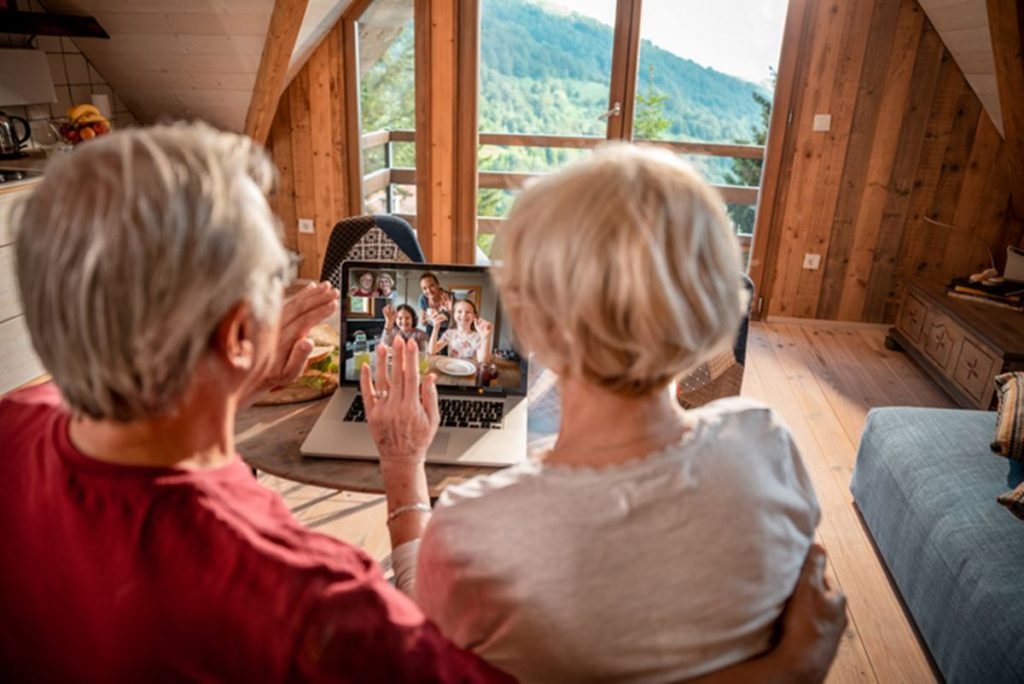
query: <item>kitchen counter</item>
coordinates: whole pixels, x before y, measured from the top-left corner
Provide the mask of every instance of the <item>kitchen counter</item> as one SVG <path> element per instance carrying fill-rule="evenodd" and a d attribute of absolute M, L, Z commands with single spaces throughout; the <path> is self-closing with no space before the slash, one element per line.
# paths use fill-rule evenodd
<path fill-rule="evenodd" d="M 22 171 L 43 172 L 48 161 L 46 157 L 39 155 L 31 155 L 31 156 L 19 159 L 9 160 L 0 160 L 0 172 L 7 171 Z M 16 181 L 9 181 L 0 183 L 0 193 L 6 194 L 12 191 L 23 189 L 36 184 L 41 181 L 41 176 L 34 177 Z"/>

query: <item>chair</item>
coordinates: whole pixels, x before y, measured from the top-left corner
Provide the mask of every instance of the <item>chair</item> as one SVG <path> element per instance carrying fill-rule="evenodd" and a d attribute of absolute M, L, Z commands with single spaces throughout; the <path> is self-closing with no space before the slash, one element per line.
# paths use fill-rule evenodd
<path fill-rule="evenodd" d="M 333 227 L 322 265 L 320 281 L 328 280 L 340 290 L 341 263 L 346 260 L 388 261 L 414 263 L 425 263 L 425 258 L 412 227 L 404 220 L 393 215 L 375 214 L 347 218 L 340 221 Z"/>
<path fill-rule="evenodd" d="M 749 326 L 749 307 L 743 318 L 732 349 L 723 351 L 704 362 L 688 375 L 679 381 L 677 388 L 677 399 L 684 408 L 694 408 L 723 397 L 739 395 L 742 386 Z M 743 274 L 743 283 L 753 303 L 754 287 L 753 282 Z"/>

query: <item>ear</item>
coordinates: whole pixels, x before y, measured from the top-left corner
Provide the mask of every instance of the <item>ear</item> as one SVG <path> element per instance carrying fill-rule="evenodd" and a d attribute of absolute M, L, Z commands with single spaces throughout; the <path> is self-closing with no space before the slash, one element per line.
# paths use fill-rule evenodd
<path fill-rule="evenodd" d="M 253 331 L 250 307 L 247 302 L 241 301 L 231 307 L 221 320 L 214 333 L 212 346 L 219 358 L 223 360 L 229 368 L 241 371 L 248 371 L 253 368 L 255 361 L 255 347 L 252 337 Z"/>

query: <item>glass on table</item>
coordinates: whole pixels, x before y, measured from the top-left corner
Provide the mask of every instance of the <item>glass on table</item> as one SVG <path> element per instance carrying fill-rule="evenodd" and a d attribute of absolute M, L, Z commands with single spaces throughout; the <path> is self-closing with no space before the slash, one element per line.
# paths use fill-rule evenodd
<path fill-rule="evenodd" d="M 360 372 L 363 365 L 372 365 L 372 356 L 370 352 L 365 332 L 361 331 L 357 331 L 353 338 L 353 362 L 356 373 Z"/>

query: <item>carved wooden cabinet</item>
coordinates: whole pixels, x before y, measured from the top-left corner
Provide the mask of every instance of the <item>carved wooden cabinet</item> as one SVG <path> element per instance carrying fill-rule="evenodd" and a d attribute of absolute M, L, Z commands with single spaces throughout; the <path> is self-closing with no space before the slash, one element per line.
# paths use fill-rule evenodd
<path fill-rule="evenodd" d="M 905 349 L 960 406 L 967 408 L 991 409 L 996 402 L 993 378 L 1001 372 L 1024 370 L 1024 313 L 981 303 L 954 298 L 947 295 L 944 283 L 917 280 L 908 282 L 895 326 L 890 329 L 887 346 Z"/>

